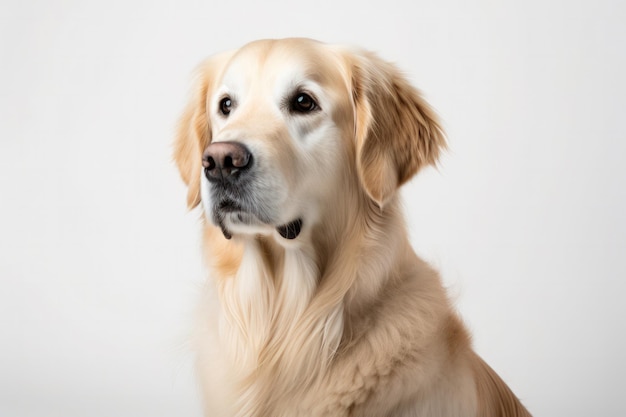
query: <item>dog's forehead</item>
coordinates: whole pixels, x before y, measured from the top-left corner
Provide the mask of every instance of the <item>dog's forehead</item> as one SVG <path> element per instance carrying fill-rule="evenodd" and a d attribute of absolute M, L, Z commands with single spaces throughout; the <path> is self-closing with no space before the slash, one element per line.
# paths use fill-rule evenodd
<path fill-rule="evenodd" d="M 314 41 L 303 39 L 287 39 L 283 40 L 271 40 L 257 41 L 244 46 L 237 51 L 226 67 L 223 76 L 223 83 L 227 85 L 237 85 L 246 84 L 250 87 L 260 83 L 265 86 L 274 85 L 290 85 L 305 80 L 313 81 L 323 86 L 342 82 L 345 77 L 345 73 L 340 56 L 331 46 Z"/>

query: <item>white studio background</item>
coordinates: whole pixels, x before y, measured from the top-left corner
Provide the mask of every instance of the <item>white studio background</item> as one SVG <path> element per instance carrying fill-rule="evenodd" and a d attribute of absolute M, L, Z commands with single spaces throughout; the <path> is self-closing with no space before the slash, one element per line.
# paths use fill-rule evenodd
<path fill-rule="evenodd" d="M 298 36 L 363 46 L 398 64 L 424 93 L 443 119 L 451 144 L 438 169 L 423 172 L 403 190 L 412 239 L 418 252 L 439 268 L 474 336 L 475 349 L 498 371 L 536 416 L 616 416 L 626 414 L 623 397 L 626 343 L 626 265 L 626 13 L 623 1 L 481 1 L 289 2 L 3 0 L 0 11 L 0 417 L 43 416 L 200 416 L 200 405 L 185 339 L 198 286 L 202 281 L 197 213 L 186 213 L 184 187 L 170 158 L 174 127 L 189 92 L 191 71 L 204 56 L 260 38 Z"/>

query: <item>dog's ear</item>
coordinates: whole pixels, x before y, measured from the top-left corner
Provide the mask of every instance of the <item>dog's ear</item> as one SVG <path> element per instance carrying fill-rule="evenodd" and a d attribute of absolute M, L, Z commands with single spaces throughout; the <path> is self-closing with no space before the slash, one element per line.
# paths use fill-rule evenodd
<path fill-rule="evenodd" d="M 200 204 L 200 180 L 202 165 L 202 153 L 211 141 L 211 130 L 210 121 L 207 111 L 207 99 L 211 93 L 214 83 L 221 72 L 225 62 L 233 54 L 229 52 L 220 54 L 205 60 L 196 70 L 191 98 L 179 120 L 176 138 L 174 144 L 174 158 L 183 180 L 188 187 L 187 203 L 190 210 Z"/>
<path fill-rule="evenodd" d="M 422 167 L 436 163 L 440 153 L 446 146 L 444 133 L 433 110 L 416 89 L 412 87 L 396 67 L 373 54 L 365 52 L 352 53 L 351 78 L 353 100 L 355 109 L 357 165 L 358 174 L 367 194 L 382 208 L 399 186 L 406 182 Z"/>

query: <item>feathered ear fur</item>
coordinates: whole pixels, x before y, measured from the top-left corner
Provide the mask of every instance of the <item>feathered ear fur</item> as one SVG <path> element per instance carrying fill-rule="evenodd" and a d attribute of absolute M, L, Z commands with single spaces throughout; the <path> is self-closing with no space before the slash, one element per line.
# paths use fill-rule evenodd
<path fill-rule="evenodd" d="M 438 121 L 434 111 L 401 74 L 396 67 L 373 54 L 364 52 L 352 55 L 352 91 L 356 115 L 357 172 L 368 195 L 382 208 L 398 187 L 411 178 L 420 168 L 430 164 L 435 164 L 441 151 L 446 146 L 444 133 Z"/>
<path fill-rule="evenodd" d="M 206 59 L 196 70 L 196 79 L 193 87 L 192 96 L 179 121 L 176 138 L 174 144 L 174 158 L 183 180 L 188 187 L 187 203 L 190 210 L 200 204 L 200 179 L 202 164 L 202 153 L 211 141 L 211 133 L 210 120 L 207 113 L 207 99 L 212 89 L 215 81 L 221 72 L 225 63 L 232 54 L 228 52 Z"/>

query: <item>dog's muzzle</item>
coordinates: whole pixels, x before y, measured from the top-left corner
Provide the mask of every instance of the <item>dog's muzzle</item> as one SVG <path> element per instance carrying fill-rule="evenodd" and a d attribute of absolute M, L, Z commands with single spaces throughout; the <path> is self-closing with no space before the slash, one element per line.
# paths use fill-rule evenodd
<path fill-rule="evenodd" d="M 243 204 L 246 199 L 246 187 L 250 186 L 251 169 L 253 164 L 253 157 L 250 151 L 241 143 L 230 141 L 212 142 L 204 151 L 202 161 L 205 176 L 213 188 L 213 195 L 217 201 L 213 209 L 213 220 L 220 227 L 225 238 L 232 239 L 232 233 L 226 226 L 226 217 L 234 218 L 237 222 L 244 222 L 251 219 L 257 209 L 253 203 Z M 276 231 L 284 238 L 290 240 L 294 239 L 301 233 L 303 222 L 300 217 L 288 223 L 277 227 Z M 268 223 L 270 219 L 265 219 L 259 212 L 255 216 L 262 222 Z"/>

